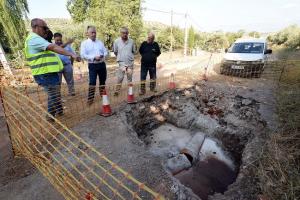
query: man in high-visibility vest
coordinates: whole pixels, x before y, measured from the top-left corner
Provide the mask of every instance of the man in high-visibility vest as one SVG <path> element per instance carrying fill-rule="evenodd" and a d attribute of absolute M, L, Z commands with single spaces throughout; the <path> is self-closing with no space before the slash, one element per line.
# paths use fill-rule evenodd
<path fill-rule="evenodd" d="M 54 53 L 62 54 L 67 56 L 71 56 L 75 60 L 80 61 L 80 57 L 75 54 L 76 53 L 66 51 L 61 47 L 55 44 L 49 42 L 43 39 L 47 37 L 47 33 L 49 29 L 46 23 L 41 19 L 36 18 L 31 20 L 31 25 L 32 31 L 26 39 L 25 44 L 25 55 L 28 63 L 31 69 L 33 77 L 37 83 L 44 88 L 48 95 L 48 112 L 53 116 L 59 115 L 63 115 L 63 108 L 61 103 L 60 82 L 58 72 L 63 71 L 63 65 L 59 57 Z M 52 118 L 48 118 L 48 119 L 52 121 Z"/>

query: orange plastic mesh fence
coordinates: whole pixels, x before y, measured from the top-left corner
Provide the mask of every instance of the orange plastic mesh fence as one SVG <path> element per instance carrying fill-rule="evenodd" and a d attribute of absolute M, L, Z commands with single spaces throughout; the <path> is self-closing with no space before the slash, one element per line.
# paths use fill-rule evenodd
<path fill-rule="evenodd" d="M 84 199 L 86 195 L 90 195 L 92 199 L 109 199 L 113 198 L 122 199 L 140 199 L 144 198 L 149 199 L 163 199 L 163 197 L 133 177 L 127 172 L 111 161 L 56 119 L 54 124 L 48 122 L 45 116 L 51 117 L 43 108 L 27 97 L 21 94 L 14 89 L 6 86 L 2 91 L 3 100 L 7 122 L 9 126 L 13 145 L 17 154 L 24 156 L 32 162 L 67 199 Z"/>

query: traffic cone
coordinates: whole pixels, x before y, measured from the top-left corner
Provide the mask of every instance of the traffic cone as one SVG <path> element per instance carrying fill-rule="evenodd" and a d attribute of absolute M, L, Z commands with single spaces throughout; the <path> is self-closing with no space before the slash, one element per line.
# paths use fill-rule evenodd
<path fill-rule="evenodd" d="M 176 87 L 174 75 L 172 72 L 169 84 L 169 89 L 175 89 Z"/>
<path fill-rule="evenodd" d="M 102 101 L 102 109 L 100 115 L 104 116 L 105 117 L 111 116 L 113 114 L 111 109 L 109 99 L 105 89 L 103 90 Z"/>
<path fill-rule="evenodd" d="M 128 92 L 127 103 L 130 104 L 134 104 L 138 102 L 136 101 L 135 100 L 135 99 L 133 91 L 133 84 L 130 83 L 129 85 Z"/>

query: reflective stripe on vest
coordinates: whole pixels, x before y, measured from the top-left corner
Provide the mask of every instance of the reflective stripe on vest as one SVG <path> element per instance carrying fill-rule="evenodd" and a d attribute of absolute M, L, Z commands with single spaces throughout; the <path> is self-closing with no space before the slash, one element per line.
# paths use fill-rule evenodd
<path fill-rule="evenodd" d="M 56 54 L 51 51 L 46 50 L 35 54 L 30 54 L 28 44 L 29 40 L 35 37 L 39 37 L 39 36 L 35 34 L 31 34 L 26 38 L 25 45 L 25 55 L 32 72 L 32 76 L 50 73 L 59 72 L 63 70 L 63 65 L 61 60 L 60 59 Z"/>
<path fill-rule="evenodd" d="M 51 57 L 56 57 L 56 54 L 52 53 L 53 54 L 48 53 L 50 54 L 43 54 L 35 56 L 28 58 L 27 57 L 27 61 L 33 61 L 40 58 Z"/>
<path fill-rule="evenodd" d="M 42 67 L 55 65 L 59 65 L 59 63 L 57 62 L 47 62 L 45 63 L 44 63 L 36 65 L 31 66 L 31 69 L 41 68 Z"/>

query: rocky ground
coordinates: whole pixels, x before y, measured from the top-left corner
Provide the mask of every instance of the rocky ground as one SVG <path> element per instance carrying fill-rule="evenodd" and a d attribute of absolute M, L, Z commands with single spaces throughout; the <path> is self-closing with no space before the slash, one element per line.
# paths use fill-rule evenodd
<path fill-rule="evenodd" d="M 200 131 L 209 137 L 217 140 L 224 150 L 234 161 L 237 168 L 237 178 L 235 182 L 229 186 L 227 191 L 223 194 L 215 194 L 208 199 L 256 199 L 259 192 L 253 173 L 255 169 L 255 161 L 259 156 L 267 129 L 267 122 L 259 112 L 261 103 L 253 98 L 239 95 L 235 92 L 233 93 L 223 85 L 206 83 L 202 82 L 197 84 L 191 88 L 166 93 L 158 97 L 152 97 L 141 102 L 127 112 L 128 122 L 136 132 L 139 137 L 146 145 L 146 149 L 159 156 L 162 159 L 163 167 L 166 162 L 167 158 L 175 155 L 180 149 L 180 144 L 171 139 L 163 139 L 154 143 L 159 142 L 170 146 L 166 148 L 153 148 L 153 138 L 155 139 L 153 131 L 166 123 L 171 124 L 177 128 L 186 129 L 192 132 L 196 132 Z M 185 193 L 180 184 L 176 185 L 176 180 L 172 188 L 175 188 L 176 199 L 189 199 L 190 193 Z"/>

